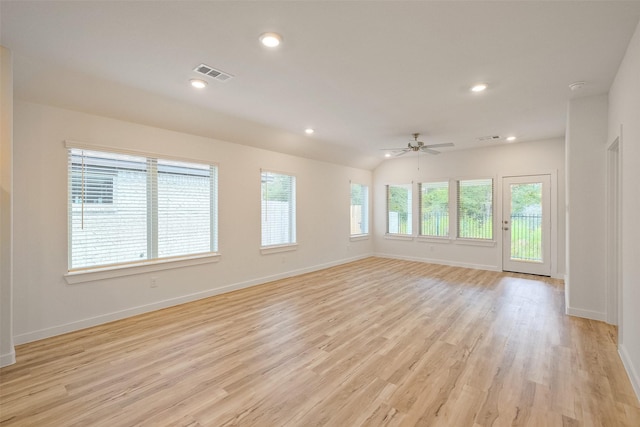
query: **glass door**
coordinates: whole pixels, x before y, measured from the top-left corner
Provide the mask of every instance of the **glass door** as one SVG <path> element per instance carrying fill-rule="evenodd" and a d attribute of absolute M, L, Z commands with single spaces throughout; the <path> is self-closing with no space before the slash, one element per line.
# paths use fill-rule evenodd
<path fill-rule="evenodd" d="M 535 176 L 507 177 L 503 178 L 503 214 L 501 227 L 503 234 L 503 270 L 531 274 L 550 276 L 551 272 L 550 251 L 550 175 L 537 175 Z"/>

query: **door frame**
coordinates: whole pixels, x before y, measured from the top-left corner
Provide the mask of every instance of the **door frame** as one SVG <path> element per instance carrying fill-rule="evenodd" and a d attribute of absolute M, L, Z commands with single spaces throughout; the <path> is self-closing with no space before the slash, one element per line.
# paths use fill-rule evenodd
<path fill-rule="evenodd" d="M 606 302 L 606 319 L 607 323 L 620 326 L 617 334 L 621 335 L 622 299 L 622 282 L 621 278 L 622 268 L 622 222 L 621 211 L 622 201 L 621 197 L 622 173 L 622 128 L 620 135 L 607 145 L 606 160 L 607 164 L 606 175 L 606 276 L 607 283 Z"/>
<path fill-rule="evenodd" d="M 499 176 L 499 181 L 497 191 L 500 201 L 498 207 L 499 211 L 499 220 L 497 226 L 502 226 L 504 212 L 503 205 L 505 202 L 503 198 L 504 191 L 503 186 L 504 178 L 515 178 L 533 176 L 546 175 L 550 176 L 550 219 L 549 223 L 550 231 L 550 277 L 558 279 L 566 279 L 565 274 L 558 274 L 559 266 L 564 265 L 558 257 L 559 231 L 564 222 L 564 217 L 560 218 L 558 210 L 559 206 L 558 201 L 560 196 L 565 197 L 563 188 L 559 190 L 558 183 L 558 170 L 554 169 L 550 170 L 539 170 L 527 171 L 527 173 L 518 172 Z M 503 238 L 496 239 L 500 249 L 498 255 L 500 259 L 498 264 L 503 272 L 504 268 L 503 262 L 504 260 L 503 253 L 504 249 Z"/>

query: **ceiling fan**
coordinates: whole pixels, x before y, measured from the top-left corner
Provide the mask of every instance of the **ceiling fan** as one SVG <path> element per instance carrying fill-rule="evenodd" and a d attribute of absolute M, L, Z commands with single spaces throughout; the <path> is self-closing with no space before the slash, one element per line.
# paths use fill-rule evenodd
<path fill-rule="evenodd" d="M 455 145 L 452 143 L 445 143 L 425 145 L 423 141 L 418 141 L 419 133 L 413 133 L 414 141 L 408 143 L 406 148 L 392 148 L 382 149 L 385 150 L 394 152 L 394 156 L 397 157 L 411 151 L 416 152 L 425 152 L 436 155 L 441 153 L 433 148 L 447 147 L 451 147 Z"/>

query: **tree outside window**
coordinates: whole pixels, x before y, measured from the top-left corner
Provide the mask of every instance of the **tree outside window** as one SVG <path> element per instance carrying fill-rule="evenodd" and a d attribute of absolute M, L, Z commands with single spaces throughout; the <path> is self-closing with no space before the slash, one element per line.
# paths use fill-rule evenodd
<path fill-rule="evenodd" d="M 458 181 L 458 202 L 457 206 L 458 212 L 458 238 L 483 239 L 493 240 L 493 179 L 477 179 L 475 180 L 462 180 Z"/>
<path fill-rule="evenodd" d="M 412 187 L 410 183 L 405 185 L 387 185 L 387 234 L 412 235 Z"/>

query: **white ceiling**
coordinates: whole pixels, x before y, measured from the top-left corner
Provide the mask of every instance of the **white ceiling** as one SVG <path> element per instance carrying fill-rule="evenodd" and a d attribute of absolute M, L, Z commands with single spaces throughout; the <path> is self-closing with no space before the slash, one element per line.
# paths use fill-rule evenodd
<path fill-rule="evenodd" d="M 39 102 L 357 167 L 372 168 L 384 160 L 382 148 L 405 146 L 413 132 L 420 132 L 425 143 L 455 142 L 454 150 L 505 142 L 478 142 L 477 137 L 516 135 L 521 142 L 564 136 L 567 101 L 572 97 L 607 93 L 640 16 L 640 1 L 537 1 L 473 1 L 299 2 L 239 1 L 38 2 L 0 2 L 1 43 L 13 51 L 15 97 Z M 210 80 L 207 89 L 198 92 L 187 84 L 201 62 L 236 76 L 226 83 Z M 260 47 L 257 36 L 266 31 L 279 32 L 285 41 L 276 51 Z M 483 94 L 471 94 L 468 87 L 477 82 L 487 82 L 490 88 Z M 568 84 L 580 80 L 588 82 L 579 92 L 570 92 Z M 306 126 L 317 129 L 313 136 L 303 134 Z"/>

